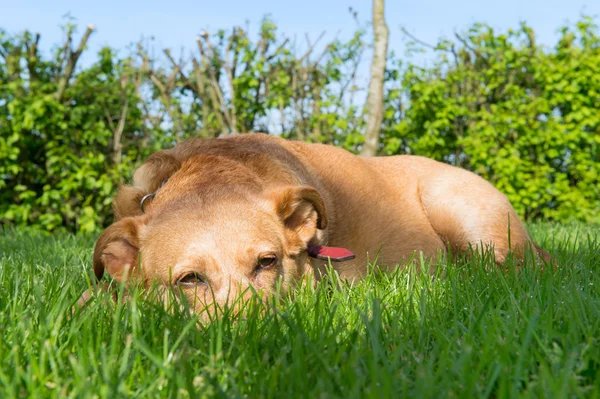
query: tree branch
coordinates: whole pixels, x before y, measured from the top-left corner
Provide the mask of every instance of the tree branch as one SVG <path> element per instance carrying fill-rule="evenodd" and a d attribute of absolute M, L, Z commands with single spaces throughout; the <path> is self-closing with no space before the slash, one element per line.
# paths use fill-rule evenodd
<path fill-rule="evenodd" d="M 324 36 L 326 33 L 324 30 L 315 41 L 311 46 L 310 43 L 308 36 L 306 36 L 307 40 L 309 44 L 309 48 L 308 49 L 303 56 L 297 61 L 301 64 L 306 58 L 308 58 L 313 51 L 315 47 L 318 43 Z"/>
<path fill-rule="evenodd" d="M 94 29 L 94 25 L 88 25 L 85 33 L 84 34 L 76 51 L 72 52 L 69 48 L 69 55 L 65 69 L 64 73 L 61 77 L 58 83 L 58 87 L 55 93 L 55 98 L 59 101 L 61 101 L 68 84 L 68 83 L 71 78 L 75 68 L 78 60 L 85 47 L 90 35 Z"/>
<path fill-rule="evenodd" d="M 265 58 L 265 61 L 268 62 L 272 60 L 273 58 L 277 56 L 286 45 L 289 41 L 289 38 L 286 38 L 278 48 L 270 55 Z"/>
<path fill-rule="evenodd" d="M 122 153 L 122 149 L 121 140 L 124 129 L 128 111 L 128 101 L 126 98 L 122 111 L 116 130 L 114 133 L 113 142 L 113 160 L 115 164 L 119 164 L 121 161 Z"/>
<path fill-rule="evenodd" d="M 237 117 L 235 101 L 236 97 L 236 93 L 234 84 L 234 80 L 235 76 L 233 74 L 229 59 L 229 53 L 234 40 L 233 35 L 228 42 L 225 52 L 224 56 L 225 60 L 223 65 L 228 77 L 229 86 L 231 98 L 231 116 L 232 130 L 234 133 L 237 128 Z"/>
<path fill-rule="evenodd" d="M 417 43 L 421 44 L 421 45 L 434 50 L 438 50 L 437 46 L 432 45 L 418 38 L 406 30 L 406 28 L 402 26 L 401 29 L 402 33 L 407 36 L 412 40 Z"/>
<path fill-rule="evenodd" d="M 218 100 L 218 103 L 214 104 L 216 109 L 221 109 L 227 123 L 231 132 L 234 132 L 235 128 L 232 124 L 232 120 L 229 113 L 226 103 L 218 81 L 216 77 L 215 72 L 211 65 L 207 65 L 206 60 L 207 56 L 206 52 L 202 43 L 202 39 L 198 36 L 197 42 L 202 58 L 203 65 L 208 69 L 209 76 L 211 81 L 211 85 Z M 207 43 L 209 53 L 213 51 L 208 40 L 208 33 L 204 33 L 203 35 Z"/>

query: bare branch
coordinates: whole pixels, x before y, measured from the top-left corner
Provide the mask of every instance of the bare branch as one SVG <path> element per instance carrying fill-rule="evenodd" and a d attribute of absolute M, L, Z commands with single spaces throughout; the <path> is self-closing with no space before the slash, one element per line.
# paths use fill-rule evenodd
<path fill-rule="evenodd" d="M 225 123 L 220 105 L 217 96 L 216 91 L 213 85 L 209 83 L 209 94 L 217 119 L 222 130 L 223 135 L 227 135 L 228 132 L 226 123 Z M 200 67 L 195 59 L 193 61 L 197 80 L 201 86 L 204 92 L 204 77 L 200 68 Z M 201 49 L 202 63 L 205 69 L 212 68 L 209 66 L 207 66 L 204 57 L 201 43 L 198 37 L 198 44 Z"/>
<path fill-rule="evenodd" d="M 30 44 L 29 40 L 25 40 L 25 45 L 27 52 L 27 68 L 29 72 L 30 79 L 35 79 L 37 75 L 36 68 L 35 70 L 38 60 L 37 54 L 38 52 L 38 45 L 40 38 L 40 34 L 36 33 L 34 42 Z"/>
<path fill-rule="evenodd" d="M 61 56 L 59 64 L 60 65 L 62 66 L 66 59 L 68 59 L 70 52 L 72 40 L 72 29 L 67 30 L 67 37 L 64 45 L 61 51 Z"/>
<path fill-rule="evenodd" d="M 270 61 L 279 54 L 285 47 L 289 41 L 289 38 L 285 38 L 285 39 L 279 47 L 271 54 L 265 58 L 265 61 L 269 62 Z"/>
<path fill-rule="evenodd" d="M 298 59 L 298 63 L 302 63 L 306 58 L 308 58 L 313 51 L 315 47 L 318 43 L 324 36 L 326 33 L 324 30 L 320 35 L 311 46 L 309 41 L 309 47 L 308 49 L 303 56 Z M 308 36 L 306 36 L 306 37 L 308 41 Z"/>
<path fill-rule="evenodd" d="M 326 46 L 321 53 L 315 60 L 313 63 L 313 66 L 316 67 L 321 61 L 324 57 L 329 51 L 331 47 L 331 44 L 330 44 Z"/>
<path fill-rule="evenodd" d="M 84 49 L 89 38 L 94 29 L 94 25 L 88 25 L 88 26 L 84 34 L 76 51 L 73 52 L 69 50 L 69 55 L 63 76 L 59 79 L 57 91 L 55 93 L 55 97 L 59 102 L 62 98 L 67 87 L 68 82 L 71 78 L 79 58 Z"/>
<path fill-rule="evenodd" d="M 322 88 L 318 85 L 315 85 L 313 92 L 312 116 L 313 122 L 313 131 L 312 135 L 316 142 L 318 142 L 321 134 L 321 122 L 319 119 L 321 115 L 321 111 L 320 102 L 321 92 Z"/>
<path fill-rule="evenodd" d="M 208 131 L 207 120 L 209 112 L 208 103 L 207 99 L 205 98 L 206 94 L 204 77 L 201 69 L 198 63 L 195 58 L 192 59 L 193 67 L 193 72 L 196 79 L 196 91 L 197 95 L 201 102 L 202 106 L 202 128 L 203 136 L 206 136 Z M 218 112 L 216 112 L 217 118 L 221 127 L 224 127 L 221 114 Z"/>
<path fill-rule="evenodd" d="M 301 141 L 305 139 L 305 135 L 302 117 L 302 113 L 300 103 L 299 96 L 297 92 L 298 86 L 298 82 L 297 73 L 292 73 L 292 104 L 294 109 L 295 121 L 295 126 L 297 137 Z"/>
<path fill-rule="evenodd" d="M 359 66 L 361 62 L 364 51 L 360 51 L 354 61 L 352 71 L 349 77 L 344 84 L 341 85 L 337 103 L 335 113 L 338 113 L 341 105 L 342 105 L 342 100 L 351 84 L 355 82 L 357 75 Z"/>
<path fill-rule="evenodd" d="M 128 111 L 128 101 L 126 98 L 122 111 L 116 130 L 113 137 L 113 160 L 115 164 L 119 164 L 121 162 L 122 150 L 121 140 L 124 129 Z"/>
<path fill-rule="evenodd" d="M 233 126 L 231 117 L 226 103 L 218 81 L 216 77 L 214 70 L 211 65 L 207 66 L 212 86 L 215 92 L 217 98 L 220 105 L 217 109 L 221 109 L 231 132 L 235 132 L 235 126 Z M 202 43 L 202 39 L 197 37 L 197 42 L 202 58 L 202 62 L 206 67 L 206 62 L 207 54 Z M 208 39 L 208 33 L 204 33 L 204 37 L 207 43 L 207 49 L 209 53 L 213 52 Z"/>
<path fill-rule="evenodd" d="M 234 46 L 234 53 L 233 57 L 232 66 L 231 67 L 233 76 L 236 76 L 236 74 L 239 58 L 239 50 L 238 46 Z M 234 28 L 233 34 L 232 35 L 232 39 L 237 39 L 238 31 L 239 33 L 240 29 Z"/>
<path fill-rule="evenodd" d="M 161 94 L 162 95 L 166 95 L 166 88 L 163 83 L 159 80 L 153 72 L 150 73 L 150 78 L 159 90 Z"/>
<path fill-rule="evenodd" d="M 235 37 L 232 36 L 229 41 L 225 50 L 224 58 L 225 58 L 223 65 L 228 77 L 229 86 L 231 98 L 231 114 L 232 132 L 237 128 L 237 115 L 235 101 L 236 97 L 236 93 L 234 84 L 234 80 L 235 76 L 233 75 L 232 70 L 229 59 L 229 53 Z"/>
<path fill-rule="evenodd" d="M 408 36 L 411 40 L 424 46 L 431 49 L 436 50 L 438 49 L 437 46 L 432 45 L 418 38 L 409 32 L 408 31 L 405 27 L 401 26 L 401 30 L 404 35 Z"/>
<path fill-rule="evenodd" d="M 179 74 L 183 80 L 184 81 L 184 85 L 194 92 L 198 95 L 200 95 L 199 94 L 196 89 L 197 89 L 190 81 L 183 71 L 183 67 L 175 61 L 171 54 L 169 49 L 164 49 L 163 51 L 164 53 L 170 61 L 173 67 Z"/>
<path fill-rule="evenodd" d="M 109 125 L 109 127 L 113 133 L 117 130 L 116 129 L 114 125 L 112 116 L 111 116 L 108 108 L 106 104 L 107 103 L 102 102 L 102 107 L 106 118 Z"/>
<path fill-rule="evenodd" d="M 284 103 L 281 99 L 279 102 L 280 119 L 281 127 L 281 131 L 284 132 L 285 132 L 285 112 Z"/>
<path fill-rule="evenodd" d="M 473 53 L 477 58 L 478 59 L 482 60 L 487 67 L 491 67 L 491 66 L 488 59 L 479 51 L 471 46 L 466 39 L 461 36 L 456 32 L 454 34 L 457 39 L 462 43 L 464 47 Z"/>

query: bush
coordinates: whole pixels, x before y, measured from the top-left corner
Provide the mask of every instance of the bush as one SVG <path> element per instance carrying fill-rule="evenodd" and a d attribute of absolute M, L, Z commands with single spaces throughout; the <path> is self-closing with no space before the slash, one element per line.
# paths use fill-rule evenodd
<path fill-rule="evenodd" d="M 94 29 L 89 26 L 77 48 L 73 47 L 74 25 L 65 26 L 65 43 L 56 47 L 51 57 L 44 57 L 37 49 L 40 37 L 27 32 L 12 36 L 0 31 L 0 223 L 20 226 L 31 225 L 47 230 L 95 231 L 111 222 L 110 201 L 115 190 L 150 153 L 190 137 L 215 137 L 223 134 L 262 131 L 296 139 L 338 145 L 355 152 L 360 150 L 365 125 L 364 112 L 357 99 L 365 90 L 356 73 L 368 44 L 361 26 L 351 39 L 319 45 L 316 41 L 304 52 L 296 52 L 296 44 L 280 35 L 272 22 L 265 18 L 254 42 L 241 27 L 199 36 L 197 54 L 177 59 L 167 49 L 162 56 L 151 57 L 147 45 L 141 44 L 126 57 L 107 47 L 101 50 L 92 64 L 81 69 L 76 63 Z M 527 219 L 579 220 L 599 223 L 600 67 L 600 43 L 597 26 L 587 17 L 573 27 L 564 27 L 558 44 L 551 50 L 536 45 L 534 32 L 527 25 L 501 35 L 484 25 L 476 25 L 464 36 L 457 36 L 456 41 L 440 41 L 434 49 L 437 62 L 429 69 L 407 62 L 401 64 L 394 54 L 389 55 L 385 92 L 385 115 L 381 133 L 383 154 L 417 153 L 475 171 L 506 193 L 519 213 Z"/>
<path fill-rule="evenodd" d="M 599 223 L 600 195 L 600 40 L 597 27 L 591 19 L 585 18 L 573 28 L 563 28 L 561 38 L 555 48 L 546 50 L 536 45 L 534 31 L 524 24 L 519 29 L 498 35 L 488 26 L 475 25 L 465 37 L 457 35 L 457 42 L 443 41 L 436 46 L 437 61 L 433 67 L 425 69 L 410 64 L 402 80 L 410 104 L 402 119 L 386 130 L 385 150 L 387 154 L 408 153 L 424 155 L 472 170 L 487 179 L 508 196 L 518 213 L 528 219 L 544 218 L 558 220 L 576 219 Z"/>

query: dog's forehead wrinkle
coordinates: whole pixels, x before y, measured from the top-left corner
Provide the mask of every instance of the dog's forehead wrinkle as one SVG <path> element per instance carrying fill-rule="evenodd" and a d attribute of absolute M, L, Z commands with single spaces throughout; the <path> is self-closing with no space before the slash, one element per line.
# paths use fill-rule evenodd
<path fill-rule="evenodd" d="M 216 215 L 210 219 L 210 224 L 203 221 L 194 224 L 183 232 L 176 240 L 177 244 L 171 248 L 179 254 L 174 254 L 177 259 L 177 267 L 188 267 L 192 265 L 205 269 L 212 273 L 218 273 L 235 274 L 241 266 L 252 266 L 258 256 L 269 253 L 277 254 L 281 250 L 282 244 L 277 227 L 272 227 L 270 223 L 252 221 L 245 218 L 229 218 Z"/>

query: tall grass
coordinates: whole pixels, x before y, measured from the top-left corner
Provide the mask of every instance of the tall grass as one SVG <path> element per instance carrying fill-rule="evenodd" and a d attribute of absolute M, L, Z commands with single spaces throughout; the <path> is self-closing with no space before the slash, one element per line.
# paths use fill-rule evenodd
<path fill-rule="evenodd" d="M 254 301 L 240 314 L 227 313 L 209 323 L 199 323 L 196 317 L 178 309 L 167 311 L 163 306 L 143 299 L 140 292 L 134 292 L 132 300 L 115 304 L 105 295 L 91 302 L 85 312 L 71 313 L 72 306 L 89 283 L 93 237 L 71 236 L 51 236 L 8 230 L 0 233 L 0 397 L 278 397 L 520 397 L 599 397 L 600 389 L 600 228 L 578 225 L 535 224 L 529 227 L 533 237 L 558 259 L 558 268 L 544 271 L 529 261 L 517 274 L 509 264 L 507 270 L 490 267 L 486 255 L 438 264 L 432 274 L 411 269 L 389 274 L 371 271 L 366 279 L 349 285 L 332 275 L 314 287 L 304 286 L 280 303 L 263 306 Z"/>

